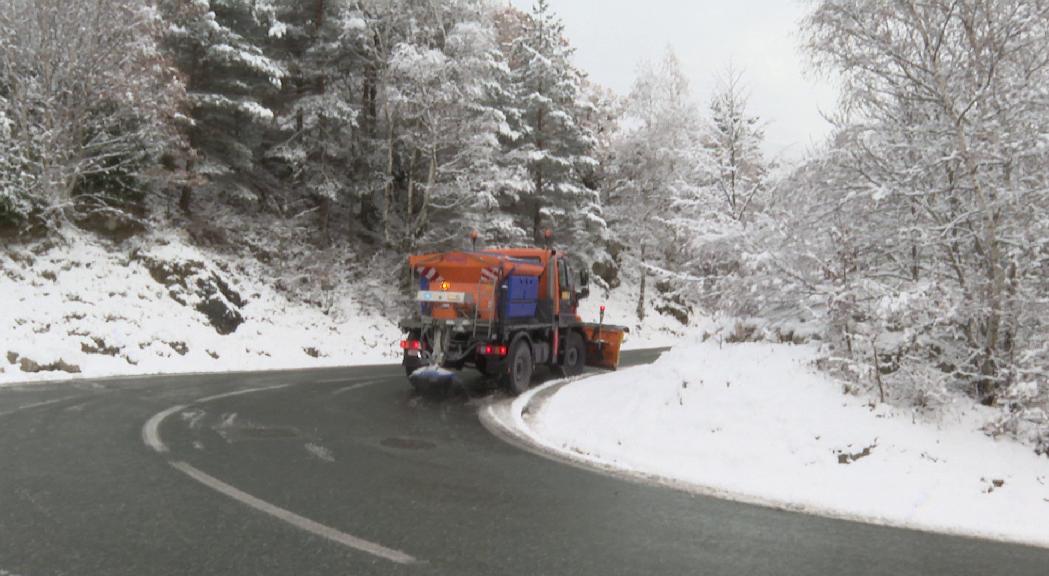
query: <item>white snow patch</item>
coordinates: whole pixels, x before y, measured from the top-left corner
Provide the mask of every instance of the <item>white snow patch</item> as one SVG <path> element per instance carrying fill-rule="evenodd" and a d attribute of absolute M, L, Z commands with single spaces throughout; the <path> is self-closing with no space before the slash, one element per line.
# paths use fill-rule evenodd
<path fill-rule="evenodd" d="M 232 334 L 220 335 L 204 314 L 173 299 L 169 289 L 154 279 L 141 260 L 131 257 L 132 248 L 115 249 L 86 236 L 38 255 L 22 249 L 0 250 L 0 368 L 0 385 L 30 381 L 150 374 L 268 370 L 400 362 L 399 329 L 381 314 L 364 309 L 347 283 L 337 286 L 326 309 L 291 300 L 275 290 L 264 274 L 182 242 L 177 236 L 150 239 L 141 253 L 172 262 L 199 261 L 207 271 L 216 271 L 247 303 L 239 310 L 245 320 Z M 80 371 L 72 374 L 60 368 L 35 372 L 23 370 L 23 358 L 47 369 L 60 361 Z"/>
<path fill-rule="evenodd" d="M 929 530 L 1049 546 L 1049 460 L 1012 440 L 990 438 L 979 430 L 990 416 L 982 407 L 952 407 L 935 421 L 908 410 L 875 404 L 870 398 L 843 395 L 841 385 L 811 368 L 816 349 L 777 344 L 719 344 L 690 342 L 667 353 L 654 364 L 590 378 L 562 387 L 525 421 L 520 417 L 523 399 L 513 407 L 514 421 L 528 436 L 561 453 L 596 464 L 687 483 L 709 493 L 807 511 Z"/>
<path fill-rule="evenodd" d="M 304 445 L 304 447 L 310 455 L 324 462 L 331 463 L 335 462 L 335 459 L 330 450 L 322 445 L 316 444 L 311 442 Z"/>

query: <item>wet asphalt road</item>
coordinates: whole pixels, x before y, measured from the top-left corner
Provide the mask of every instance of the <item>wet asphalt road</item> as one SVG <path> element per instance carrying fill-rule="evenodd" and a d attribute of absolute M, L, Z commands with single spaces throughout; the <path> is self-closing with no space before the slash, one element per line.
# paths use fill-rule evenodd
<path fill-rule="evenodd" d="M 830 520 L 713 499 L 620 480 L 548 460 L 503 443 L 483 429 L 476 412 L 487 400 L 480 389 L 431 400 L 411 395 L 399 366 L 387 366 L 267 373 L 146 378 L 43 385 L 0 391 L 0 576 L 91 575 L 364 575 L 368 574 L 527 575 L 703 574 L 776 575 L 1049 575 L 1049 551 Z M 400 565 L 311 534 L 202 485 L 169 465 L 181 461 L 253 497 L 342 532 L 412 555 L 417 563 Z M 142 427 L 155 413 L 182 403 L 189 406 L 164 420 L 158 431 L 171 452 L 160 454 L 143 444 Z M 195 404 L 193 400 L 237 390 L 281 385 L 285 387 Z M 651 362 L 654 352 L 628 354 L 625 363 Z"/>

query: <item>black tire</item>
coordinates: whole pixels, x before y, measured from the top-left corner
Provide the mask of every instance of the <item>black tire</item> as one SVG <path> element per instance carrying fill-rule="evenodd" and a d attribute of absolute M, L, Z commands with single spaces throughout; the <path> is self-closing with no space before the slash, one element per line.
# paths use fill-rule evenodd
<path fill-rule="evenodd" d="M 511 394 L 518 395 L 529 389 L 534 369 L 534 361 L 530 344 L 522 337 L 514 343 L 507 359 L 505 370 L 501 379 L 503 385 Z"/>
<path fill-rule="evenodd" d="M 585 370 L 586 364 L 586 347 L 582 335 L 574 331 L 569 331 L 565 336 L 562 345 L 562 369 L 565 375 L 569 377 L 579 375 Z"/>

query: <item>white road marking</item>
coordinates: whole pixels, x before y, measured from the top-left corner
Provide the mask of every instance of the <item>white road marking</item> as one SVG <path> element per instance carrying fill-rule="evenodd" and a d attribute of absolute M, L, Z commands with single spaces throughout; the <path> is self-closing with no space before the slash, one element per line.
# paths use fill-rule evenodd
<path fill-rule="evenodd" d="M 159 427 L 162 421 L 169 416 L 187 407 L 184 405 L 176 405 L 156 414 L 147 421 L 143 427 L 142 432 L 142 436 L 144 443 L 158 453 L 167 453 L 168 449 L 159 436 Z"/>
<path fill-rule="evenodd" d="M 359 389 L 378 384 L 382 382 L 381 380 L 377 380 L 373 381 L 369 381 L 356 384 L 339 389 L 335 391 L 330 395 L 337 396 L 342 394 L 348 392 Z"/>
<path fill-rule="evenodd" d="M 415 558 L 403 552 L 366 540 L 351 535 L 309 519 L 250 495 L 203 472 L 184 462 L 170 462 L 171 466 L 204 485 L 256 510 L 267 514 L 303 530 L 345 546 L 400 564 L 410 564 L 418 562 Z"/>
<path fill-rule="evenodd" d="M 174 413 L 187 408 L 186 404 L 174 406 L 156 414 L 145 423 L 142 430 L 142 436 L 144 443 L 158 453 L 165 453 L 169 450 L 160 438 L 158 430 L 162 421 Z M 289 385 L 279 385 L 275 386 L 240 390 L 206 397 L 195 400 L 192 404 L 198 404 L 235 396 L 256 392 L 284 388 Z"/>
<path fill-rule="evenodd" d="M 169 461 L 171 466 L 198 482 L 239 502 L 310 533 L 362 552 L 400 564 L 410 564 L 418 562 L 415 558 L 403 552 L 345 533 L 259 499 L 197 469 L 185 462 Z M 187 405 L 176 405 L 156 414 L 145 423 L 142 430 L 142 436 L 144 443 L 158 453 L 167 453 L 168 449 L 159 436 L 159 427 L 163 420 L 175 413 L 187 408 Z M 242 390 L 198 399 L 190 404 L 197 404 L 234 396 L 256 392 L 284 388 L 290 385 L 279 385 L 268 387 Z M 374 384 L 378 382 L 366 382 L 358 386 Z"/>
<path fill-rule="evenodd" d="M 174 406 L 156 414 L 145 423 L 142 430 L 142 436 L 144 443 L 158 453 L 165 453 L 169 450 L 160 438 L 158 430 L 162 421 L 174 413 L 187 408 L 186 404 Z M 195 400 L 192 404 L 198 404 L 235 396 L 256 392 L 284 388 L 289 385 L 279 385 L 275 386 L 240 390 L 206 397 Z"/>
<path fill-rule="evenodd" d="M 46 406 L 78 398 L 80 396 L 69 396 L 61 398 L 38 402 L 19 406 L 7 411 L 0 412 L 0 417 L 6 416 L 20 411 L 35 408 Z"/>

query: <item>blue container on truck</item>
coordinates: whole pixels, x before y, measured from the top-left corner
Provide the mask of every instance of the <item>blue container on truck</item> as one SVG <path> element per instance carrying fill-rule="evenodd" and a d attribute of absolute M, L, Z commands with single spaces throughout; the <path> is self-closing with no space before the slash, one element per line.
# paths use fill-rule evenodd
<path fill-rule="evenodd" d="M 538 294 L 539 279 L 535 277 L 515 276 L 511 275 L 506 280 L 506 289 L 501 308 L 503 319 L 528 318 L 534 317 L 536 313 Z"/>

